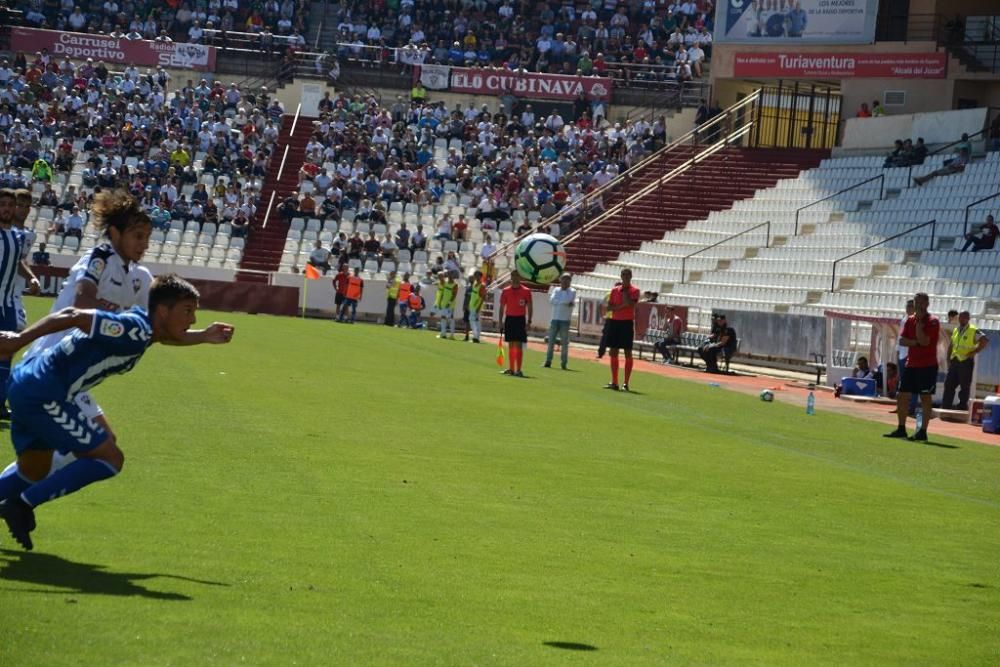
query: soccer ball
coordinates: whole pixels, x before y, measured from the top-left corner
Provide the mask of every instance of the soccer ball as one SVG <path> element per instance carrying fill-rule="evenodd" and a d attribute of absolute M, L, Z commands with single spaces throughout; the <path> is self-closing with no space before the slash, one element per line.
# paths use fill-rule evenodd
<path fill-rule="evenodd" d="M 772 402 L 774 399 L 774 393 L 769 389 L 763 389 L 759 395 L 761 401 L 768 402 Z"/>
<path fill-rule="evenodd" d="M 518 245 L 514 254 L 514 264 L 517 271 L 524 279 L 530 282 L 540 284 L 548 284 L 557 280 L 565 270 L 566 262 L 566 255 L 563 247 L 556 238 L 546 234 L 536 233 L 525 238 Z"/>

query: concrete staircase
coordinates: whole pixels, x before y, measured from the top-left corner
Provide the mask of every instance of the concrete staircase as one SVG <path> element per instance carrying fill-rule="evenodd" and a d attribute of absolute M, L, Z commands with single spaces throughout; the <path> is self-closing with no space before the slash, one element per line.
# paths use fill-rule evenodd
<path fill-rule="evenodd" d="M 298 172 L 304 160 L 306 146 L 312 133 L 313 127 L 311 118 L 300 117 L 292 135 L 294 116 L 286 114 L 282 120 L 277 147 L 264 181 L 260 203 L 244 253 L 240 268 L 250 271 L 241 270 L 237 275 L 237 281 L 267 283 L 268 277 L 265 272 L 277 270 L 288 231 L 288 223 L 279 216 L 277 209 L 284 198 L 298 190 Z M 273 206 L 265 228 L 265 218 L 272 193 L 275 193 Z M 279 181 L 278 175 L 287 145 L 288 151 L 284 169 Z"/>
<path fill-rule="evenodd" d="M 597 264 L 615 259 L 624 251 L 637 249 L 643 241 L 658 240 L 669 230 L 683 228 L 689 220 L 704 219 L 709 212 L 729 209 L 736 201 L 752 197 L 757 190 L 774 186 L 780 179 L 796 177 L 801 171 L 818 166 L 821 160 L 828 156 L 828 151 L 727 148 L 699 163 L 668 183 L 636 201 L 631 202 L 605 221 L 584 232 L 570 243 L 568 249 L 568 270 L 578 274 L 592 271 Z M 626 181 L 612 196 L 604 197 L 605 210 L 647 186 L 662 174 L 668 172 L 692 157 L 699 148 L 691 146 L 679 146 L 657 157 L 658 163 L 641 171 L 639 176 Z"/>

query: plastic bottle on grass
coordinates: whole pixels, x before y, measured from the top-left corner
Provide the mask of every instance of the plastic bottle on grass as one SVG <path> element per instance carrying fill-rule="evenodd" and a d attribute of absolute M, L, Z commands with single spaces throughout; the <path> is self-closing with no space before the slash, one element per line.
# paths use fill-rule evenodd
<path fill-rule="evenodd" d="M 815 399 L 814 392 L 810 391 L 807 398 L 806 407 L 806 415 L 815 415 Z"/>
<path fill-rule="evenodd" d="M 918 407 L 915 413 L 915 418 L 916 430 L 919 431 L 923 430 L 924 426 L 924 416 L 923 412 L 922 407 Z"/>

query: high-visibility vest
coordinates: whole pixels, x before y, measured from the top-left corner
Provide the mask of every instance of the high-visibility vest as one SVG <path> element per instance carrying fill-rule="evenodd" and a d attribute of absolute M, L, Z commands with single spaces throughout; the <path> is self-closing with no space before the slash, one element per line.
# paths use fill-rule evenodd
<path fill-rule="evenodd" d="M 400 279 L 397 279 L 391 283 L 387 283 L 387 299 L 391 299 L 393 300 L 397 299 L 401 285 Z"/>
<path fill-rule="evenodd" d="M 423 301 L 420 295 L 412 292 L 408 298 L 408 303 L 410 310 L 419 312 L 423 307 Z"/>
<path fill-rule="evenodd" d="M 956 358 L 960 361 L 964 361 L 972 356 L 977 346 L 976 336 L 977 330 L 975 326 L 970 324 L 962 331 L 958 326 L 951 332 L 951 357 Z"/>
<path fill-rule="evenodd" d="M 347 299 L 357 300 L 361 298 L 363 281 L 359 276 L 351 276 L 348 280 L 346 295 Z"/>
<path fill-rule="evenodd" d="M 398 287 L 398 302 L 403 303 L 408 302 L 410 295 L 412 291 L 412 285 L 408 282 L 401 282 Z"/>
<path fill-rule="evenodd" d="M 483 302 L 482 290 L 482 286 L 480 283 L 476 283 L 469 286 L 470 293 L 469 304 L 469 312 L 475 312 L 479 310 Z"/>
<path fill-rule="evenodd" d="M 439 285 L 435 300 L 435 306 L 442 309 L 446 308 L 450 308 L 453 306 L 457 292 L 457 283 L 452 282 Z"/>

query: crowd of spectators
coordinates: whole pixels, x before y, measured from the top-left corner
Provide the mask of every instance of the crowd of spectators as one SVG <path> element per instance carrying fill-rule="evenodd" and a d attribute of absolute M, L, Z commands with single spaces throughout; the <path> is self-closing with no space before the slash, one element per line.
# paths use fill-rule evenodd
<path fill-rule="evenodd" d="M 30 180 L 46 184 L 37 203 L 59 209 L 52 230 L 78 236 L 76 216 L 85 216 L 94 192 L 108 188 L 124 188 L 140 198 L 158 228 L 166 229 L 174 219 L 233 225 L 234 235 L 245 234 L 258 204 L 257 185 L 265 175 L 284 108 L 265 91 L 244 93 L 235 86 L 190 79 L 176 87 L 164 69 L 143 71 L 129 64 L 122 72 L 111 72 L 104 63 L 88 60 L 80 66 L 39 51 L 31 59 L 19 52 L 12 61 L 0 60 L 0 182 L 18 182 L 21 169 L 31 169 Z M 78 179 L 67 178 L 70 172 L 78 173 Z"/>
<path fill-rule="evenodd" d="M 139 39 L 201 43 L 206 40 L 206 31 L 248 32 L 261 35 L 262 40 L 273 42 L 275 36 L 294 38 L 303 44 L 308 4 L 305 0 L 204 0 L 153 2 L 149 0 L 19 0 L 13 5 L 23 13 L 24 21 L 30 26 L 65 31 L 105 34 L 131 40 Z"/>
<path fill-rule="evenodd" d="M 688 80 L 702 75 L 702 66 L 711 56 L 714 6 L 711 0 L 677 2 L 662 0 L 633 0 L 625 4 L 616 0 L 592 0 L 584 4 L 506 0 L 439 0 L 424 4 L 406 0 L 380 0 L 373 3 L 343 0 L 336 7 L 335 20 L 340 57 L 389 60 L 394 47 L 408 50 L 406 61 L 468 66 L 505 67 L 516 70 L 583 75 L 614 75 L 620 79 Z"/>
<path fill-rule="evenodd" d="M 375 98 L 340 96 L 321 101 L 321 116 L 305 149 L 305 161 L 300 170 L 300 190 L 285 197 L 278 210 L 288 220 L 298 217 L 339 220 L 348 212 L 355 221 L 385 225 L 392 207 L 437 205 L 450 193 L 466 202 L 463 214 L 436 216 L 433 229 L 403 227 L 395 238 L 348 238 L 348 256 L 362 258 L 362 252 L 383 257 L 393 249 L 386 246 L 387 240 L 400 248 L 425 248 L 428 236 L 434 241 L 465 241 L 471 228 L 492 235 L 518 211 L 524 211 L 527 217 L 559 220 L 562 230 L 569 229 L 585 210 L 593 214 L 603 206 L 599 196 L 584 202 L 586 194 L 610 182 L 621 172 L 665 142 L 665 118 L 650 122 L 644 119 L 612 124 L 601 116 L 591 121 L 589 105 L 581 105 L 577 119 L 565 119 L 556 111 L 537 115 L 529 103 L 507 114 L 474 107 L 447 109 L 443 102 L 397 100 L 392 106 L 381 106 Z M 531 228 L 526 219 L 516 221 L 524 232 Z"/>

